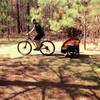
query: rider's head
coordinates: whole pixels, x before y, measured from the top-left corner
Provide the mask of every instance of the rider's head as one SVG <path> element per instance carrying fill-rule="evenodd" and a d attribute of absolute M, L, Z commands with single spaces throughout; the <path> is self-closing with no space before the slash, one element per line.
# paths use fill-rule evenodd
<path fill-rule="evenodd" d="M 35 24 L 36 23 L 36 19 L 32 19 L 32 23 Z"/>

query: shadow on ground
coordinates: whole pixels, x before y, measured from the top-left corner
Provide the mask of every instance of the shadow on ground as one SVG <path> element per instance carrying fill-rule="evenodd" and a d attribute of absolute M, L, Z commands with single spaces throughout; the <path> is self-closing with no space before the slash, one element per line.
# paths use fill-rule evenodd
<path fill-rule="evenodd" d="M 78 100 L 83 98 L 87 100 L 100 100 L 100 69 L 99 71 L 100 65 L 99 67 L 100 63 L 99 62 L 100 56 L 95 56 L 81 55 L 77 58 L 72 58 L 66 57 L 66 59 L 63 55 L 57 54 L 56 54 L 52 56 L 45 56 L 39 55 L 35 56 L 29 55 L 31 56 L 26 56 L 15 59 L 5 58 L 0 58 L 0 98 L 3 100 L 16 100 L 16 99 L 20 100 L 24 99 L 25 100 L 48 100 L 52 99 L 59 100 Z"/>

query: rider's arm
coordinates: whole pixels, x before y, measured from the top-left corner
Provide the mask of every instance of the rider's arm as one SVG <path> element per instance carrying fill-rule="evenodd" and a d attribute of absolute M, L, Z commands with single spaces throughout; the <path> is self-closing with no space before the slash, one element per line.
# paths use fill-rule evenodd
<path fill-rule="evenodd" d="M 34 26 L 28 33 L 30 34 L 35 32 Z"/>

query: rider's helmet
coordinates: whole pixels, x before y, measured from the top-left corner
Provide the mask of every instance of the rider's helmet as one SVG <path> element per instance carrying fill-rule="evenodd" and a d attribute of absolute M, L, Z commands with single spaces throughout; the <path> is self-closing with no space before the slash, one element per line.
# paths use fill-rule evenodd
<path fill-rule="evenodd" d="M 36 19 L 32 19 L 32 20 L 33 25 L 36 21 Z"/>

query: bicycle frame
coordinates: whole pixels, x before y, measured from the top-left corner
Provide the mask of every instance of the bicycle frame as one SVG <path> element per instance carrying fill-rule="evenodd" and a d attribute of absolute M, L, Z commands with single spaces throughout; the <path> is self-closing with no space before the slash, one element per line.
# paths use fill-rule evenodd
<path fill-rule="evenodd" d="M 35 40 L 31 38 L 30 34 L 28 34 L 28 36 L 26 40 L 29 41 L 31 41 L 34 46 L 36 47 L 36 45 Z"/>

